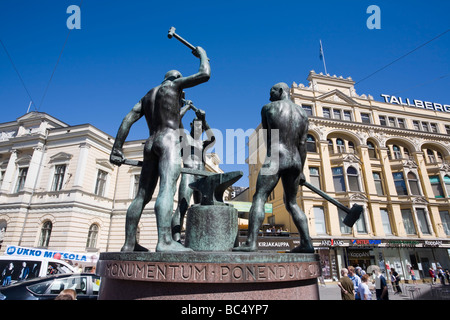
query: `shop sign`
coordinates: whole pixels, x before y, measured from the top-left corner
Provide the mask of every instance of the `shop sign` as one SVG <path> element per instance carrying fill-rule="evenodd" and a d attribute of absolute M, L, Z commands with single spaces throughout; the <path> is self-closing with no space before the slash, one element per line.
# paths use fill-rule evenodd
<path fill-rule="evenodd" d="M 351 250 L 348 250 L 348 257 L 351 258 L 370 258 L 371 256 L 369 251 L 367 250 L 359 250 L 355 251 Z"/>
<path fill-rule="evenodd" d="M 418 241 L 410 240 L 391 240 L 387 242 L 387 247 L 416 247 L 419 243 Z"/>
<path fill-rule="evenodd" d="M 337 246 L 342 246 L 344 245 L 344 241 L 342 240 L 337 240 L 332 239 L 328 240 L 322 240 L 321 245 L 322 246 L 326 246 L 330 247 Z"/>
<path fill-rule="evenodd" d="M 424 246 L 429 247 L 438 247 L 442 246 L 442 241 L 433 241 L 428 240 L 424 241 Z"/>
<path fill-rule="evenodd" d="M 381 240 L 377 240 L 359 239 L 353 239 L 352 242 L 353 245 L 371 245 L 376 246 L 381 244 Z"/>
<path fill-rule="evenodd" d="M 9 245 L 5 252 L 6 255 L 17 256 L 23 256 L 43 258 L 49 258 L 58 259 L 71 260 L 81 262 L 96 262 L 98 258 L 96 254 L 76 253 L 61 251 L 56 251 L 44 249 L 34 248 L 30 248 L 18 246 Z"/>
<path fill-rule="evenodd" d="M 445 112 L 450 113 L 450 105 L 431 102 L 419 100 L 414 99 L 412 103 L 407 97 L 404 101 L 401 97 L 392 96 L 385 94 L 381 94 L 381 95 L 384 99 L 386 103 L 401 105 L 412 107 L 432 110 L 441 112 Z"/>

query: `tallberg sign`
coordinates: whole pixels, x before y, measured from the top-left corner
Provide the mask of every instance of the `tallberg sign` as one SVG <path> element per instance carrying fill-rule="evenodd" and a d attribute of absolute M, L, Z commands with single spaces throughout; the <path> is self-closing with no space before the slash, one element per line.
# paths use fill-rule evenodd
<path fill-rule="evenodd" d="M 450 105 L 446 104 L 445 105 L 438 103 L 430 102 L 426 101 L 418 100 L 415 99 L 411 102 L 409 98 L 402 99 L 404 98 L 400 97 L 392 96 L 385 94 L 381 94 L 381 95 L 384 99 L 386 103 L 401 105 L 418 108 L 432 110 L 442 112 L 446 112 L 450 113 Z"/>

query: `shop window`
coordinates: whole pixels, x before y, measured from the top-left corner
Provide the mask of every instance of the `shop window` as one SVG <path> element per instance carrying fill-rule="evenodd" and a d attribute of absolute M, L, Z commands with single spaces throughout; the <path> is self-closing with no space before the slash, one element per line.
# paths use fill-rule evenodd
<path fill-rule="evenodd" d="M 382 208 L 381 210 L 380 208 L 380 212 L 383 228 L 383 232 L 384 230 L 385 235 L 392 235 L 392 231 L 390 219 L 388 210 L 386 208 Z"/>
<path fill-rule="evenodd" d="M 403 174 L 403 172 L 395 172 L 393 173 L 394 183 L 397 193 L 397 195 L 408 195 L 406 186 Z"/>
<path fill-rule="evenodd" d="M 419 182 L 416 175 L 414 173 L 410 172 L 409 172 L 407 176 L 408 177 L 408 181 L 411 193 L 411 195 L 421 195 L 419 187 Z"/>
<path fill-rule="evenodd" d="M 315 223 L 316 233 L 319 235 L 323 235 L 327 234 L 326 225 L 326 223 L 324 209 L 323 207 L 313 207 L 314 213 Z"/>
<path fill-rule="evenodd" d="M 347 170 L 347 175 L 349 186 L 350 191 L 357 191 L 357 192 L 361 191 L 358 172 L 354 167 L 350 166 Z"/>
<path fill-rule="evenodd" d="M 307 152 L 311 152 L 316 153 L 317 151 L 316 145 L 316 141 L 314 137 L 312 135 L 308 134 L 307 137 L 306 146 Z"/>
<path fill-rule="evenodd" d="M 430 182 L 436 199 L 437 198 L 443 198 L 445 197 L 443 189 L 441 183 L 439 175 L 435 175 L 433 176 L 429 176 Z"/>
<path fill-rule="evenodd" d="M 332 168 L 333 181 L 335 190 L 337 192 L 344 192 L 346 191 L 344 175 L 342 167 L 334 167 L 336 168 Z"/>
<path fill-rule="evenodd" d="M 450 236 L 450 216 L 449 211 L 441 211 L 439 212 L 442 223 L 442 226 L 446 235 L 449 236 Z"/>
<path fill-rule="evenodd" d="M 50 221 L 45 221 L 42 226 L 41 231 L 39 242 L 39 247 L 48 247 L 52 230 L 52 222 Z"/>
<path fill-rule="evenodd" d="M 405 230 L 408 235 L 416 235 L 417 233 L 413 218 L 412 214 L 410 209 L 402 209 L 401 211 L 403 223 Z"/>
<path fill-rule="evenodd" d="M 420 230 L 423 234 L 430 235 L 431 233 L 427 219 L 427 214 L 424 208 L 417 208 L 416 211 L 418 222 L 418 223 Z"/>

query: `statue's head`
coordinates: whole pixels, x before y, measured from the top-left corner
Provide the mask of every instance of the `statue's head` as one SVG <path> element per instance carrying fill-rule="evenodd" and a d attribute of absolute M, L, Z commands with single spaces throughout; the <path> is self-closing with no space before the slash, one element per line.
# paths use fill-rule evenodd
<path fill-rule="evenodd" d="M 170 70 L 165 74 L 164 81 L 171 80 L 169 81 L 174 81 L 174 80 L 182 77 L 182 75 L 179 71 L 175 70 Z"/>
<path fill-rule="evenodd" d="M 288 98 L 289 98 L 289 86 L 285 83 L 281 82 L 276 84 L 271 88 L 270 93 L 270 101 L 275 101 L 282 100 Z"/>

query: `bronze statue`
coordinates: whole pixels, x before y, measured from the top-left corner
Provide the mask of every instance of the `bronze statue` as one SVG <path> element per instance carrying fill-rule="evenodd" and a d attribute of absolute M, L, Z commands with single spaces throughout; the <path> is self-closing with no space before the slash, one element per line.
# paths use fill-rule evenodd
<path fill-rule="evenodd" d="M 211 148 L 215 141 L 215 137 L 205 117 L 205 112 L 193 106 L 191 101 L 188 101 L 186 105 L 196 112 L 196 117 L 191 123 L 190 135 L 184 135 L 181 142 L 182 146 L 183 167 L 196 170 L 205 170 L 205 156 L 207 149 Z M 181 178 L 178 195 L 178 205 L 172 218 L 172 234 L 174 240 L 180 242 L 181 240 L 181 231 L 185 215 L 190 203 L 191 198 L 193 195 L 194 203 L 199 204 L 202 196 L 199 191 L 192 189 L 189 185 L 199 179 L 198 175 L 188 174 L 183 174 Z M 203 132 L 206 132 L 207 138 L 204 142 L 201 138 Z"/>
<path fill-rule="evenodd" d="M 198 73 L 184 78 L 179 71 L 175 70 L 167 72 L 162 83 L 148 92 L 132 109 L 123 120 L 117 134 L 110 157 L 110 162 L 117 165 L 123 164 L 125 159 L 122 149 L 126 138 L 132 125 L 141 118 L 145 116 L 150 132 L 150 136 L 147 140 L 144 147 L 144 158 L 137 195 L 127 210 L 125 232 L 125 242 L 121 250 L 125 252 L 134 251 L 148 251 L 136 242 L 136 232 L 138 223 L 145 205 L 150 201 L 158 181 L 160 178 L 160 187 L 155 206 L 158 235 L 158 242 L 156 248 L 157 252 L 184 251 L 190 250 L 172 239 L 171 226 L 174 196 L 176 191 L 176 185 L 181 169 L 180 142 L 179 129 L 181 118 L 180 112 L 183 89 L 192 87 L 208 81 L 210 77 L 210 67 L 209 60 L 204 49 L 196 46 L 192 53 L 200 59 L 200 67 Z"/>
<path fill-rule="evenodd" d="M 290 100 L 289 87 L 284 83 L 279 83 L 270 88 L 270 102 L 262 108 L 261 115 L 263 129 L 267 130 L 267 156 L 257 179 L 256 189 L 249 215 L 249 233 L 245 244 L 233 249 L 235 251 L 257 251 L 257 236 L 265 216 L 264 205 L 269 195 L 277 184 L 280 178 L 283 184 L 285 205 L 287 210 L 291 215 L 301 237 L 300 245 L 290 252 L 313 253 L 314 251 L 309 234 L 307 217 L 297 204 L 296 198 L 299 185 L 305 181 L 303 172 L 306 156 L 306 143 L 308 128 L 308 117 L 304 110 Z M 277 132 L 279 143 L 272 141 Z"/>

